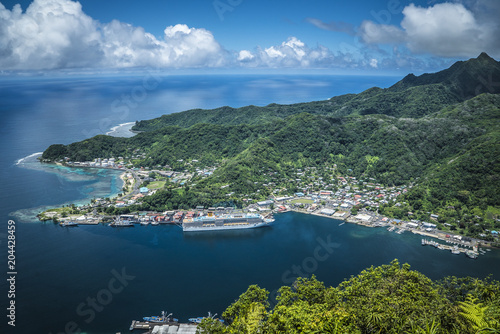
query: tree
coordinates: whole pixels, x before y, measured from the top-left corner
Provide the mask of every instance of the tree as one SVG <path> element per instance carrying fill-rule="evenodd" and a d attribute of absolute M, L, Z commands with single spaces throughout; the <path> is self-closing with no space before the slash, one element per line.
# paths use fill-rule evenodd
<path fill-rule="evenodd" d="M 269 307 L 268 297 L 269 293 L 267 290 L 261 288 L 256 285 L 251 285 L 234 303 L 229 306 L 223 314 L 223 318 L 230 323 L 229 333 L 258 333 L 267 314 L 267 310 Z"/>
<path fill-rule="evenodd" d="M 198 325 L 196 333 L 199 334 L 222 334 L 227 333 L 227 329 L 218 319 L 214 319 L 209 317 L 203 319 L 199 325 Z"/>
<path fill-rule="evenodd" d="M 431 321 L 435 321 L 440 324 L 443 330 L 450 330 L 453 325 L 452 315 L 453 311 L 450 303 L 438 293 L 438 289 L 429 278 L 418 272 L 410 270 L 408 263 L 400 267 L 398 260 L 393 260 L 391 264 L 365 270 L 360 275 L 340 284 L 340 298 L 345 301 L 345 307 L 353 322 L 364 332 L 402 333 L 409 330 L 414 326 L 424 328 Z M 422 315 L 431 317 L 426 319 Z"/>
<path fill-rule="evenodd" d="M 486 306 L 482 303 L 478 303 L 478 300 L 470 295 L 468 295 L 466 300 L 458 303 L 460 310 L 459 314 L 466 322 L 472 329 L 476 333 L 500 333 L 500 323 L 498 317 L 492 318 L 488 313 L 490 307 Z"/>

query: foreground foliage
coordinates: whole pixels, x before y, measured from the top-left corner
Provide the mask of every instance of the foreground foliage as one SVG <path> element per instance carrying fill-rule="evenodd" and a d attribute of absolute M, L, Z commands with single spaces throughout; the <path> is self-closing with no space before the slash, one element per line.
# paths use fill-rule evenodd
<path fill-rule="evenodd" d="M 199 327 L 198 333 L 385 333 L 402 333 L 421 334 L 459 333 L 463 334 L 500 332 L 500 281 L 450 277 L 438 282 L 434 282 L 418 271 L 411 270 L 408 264 L 401 265 L 395 259 L 391 264 L 367 269 L 336 287 L 327 287 L 315 278 L 298 278 L 292 286 L 284 286 L 280 288 L 275 305 L 271 307 L 267 291 L 254 284 L 223 312 L 223 317 L 228 323 L 227 327 L 216 320 L 205 319 Z"/>

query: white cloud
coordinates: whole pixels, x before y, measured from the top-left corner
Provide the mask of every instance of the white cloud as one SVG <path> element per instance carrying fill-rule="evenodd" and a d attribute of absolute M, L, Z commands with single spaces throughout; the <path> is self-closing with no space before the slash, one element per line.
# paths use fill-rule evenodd
<path fill-rule="evenodd" d="M 417 7 L 412 4 L 403 10 L 404 18 L 401 25 L 407 33 L 407 44 L 411 51 L 418 52 L 429 52 L 441 56 L 454 56 L 475 55 L 485 50 L 489 43 L 489 40 L 484 38 L 483 32 L 489 30 L 476 21 L 473 13 L 465 8 L 462 4 L 443 3 L 435 5 L 434 7 L 426 8 Z"/>
<path fill-rule="evenodd" d="M 215 39 L 211 32 L 204 29 L 187 28 L 189 26 L 182 24 L 176 24 L 178 25 L 167 27 L 164 32 L 166 45 L 172 48 L 172 61 L 183 65 L 194 66 L 202 64 L 205 66 L 219 66 L 224 64 L 224 50 Z"/>
<path fill-rule="evenodd" d="M 239 56 L 237 60 L 241 62 L 240 65 L 247 66 L 276 67 L 332 67 L 334 64 L 330 62 L 335 58 L 332 52 L 327 48 L 320 46 L 316 49 L 312 49 L 296 37 L 290 37 L 279 45 L 269 47 L 264 49 L 257 48 L 253 53 L 244 49 L 244 53 L 240 52 Z"/>
<path fill-rule="evenodd" d="M 315 18 L 306 18 L 305 21 L 321 29 L 330 31 L 341 32 L 349 34 L 354 36 L 356 33 L 355 29 L 353 25 L 349 23 L 340 21 L 334 21 L 327 23 L 324 22 L 319 19 Z"/>
<path fill-rule="evenodd" d="M 5 68 L 12 68 L 23 67 L 27 65 L 39 68 L 66 67 L 76 67 L 85 66 L 99 60 L 103 53 L 96 47 L 100 42 L 100 37 L 95 28 L 95 22 L 81 11 L 81 6 L 78 2 L 64 1 L 39 0 L 32 3 L 24 14 L 18 4 L 10 11 L 0 4 L 0 67 Z"/>
<path fill-rule="evenodd" d="M 497 3 L 487 0 L 476 0 L 470 10 L 460 3 L 442 3 L 426 8 L 416 6 L 411 4 L 403 9 L 404 18 L 401 22 L 401 27 L 390 25 L 378 24 L 371 21 L 364 21 L 360 27 L 359 34 L 361 41 L 368 44 L 398 44 L 403 43 L 414 53 L 426 53 L 443 57 L 453 57 L 476 56 L 483 51 L 496 55 L 500 54 L 500 46 L 498 18 L 500 14 L 500 7 Z M 491 15 L 493 11 L 497 15 Z M 475 17 L 481 17 L 480 21 Z"/>
<path fill-rule="evenodd" d="M 249 61 L 255 58 L 255 57 L 250 51 L 246 50 L 241 50 L 238 54 L 237 60 L 242 62 L 247 61 Z"/>
<path fill-rule="evenodd" d="M 445 3 L 426 8 L 410 5 L 403 10 L 404 18 L 399 26 L 364 21 L 356 32 L 360 38 L 347 47 L 340 44 L 335 52 L 321 45 L 310 47 L 296 37 L 291 37 L 281 43 L 263 48 L 228 51 L 221 46 L 210 31 L 181 24 L 167 26 L 162 37 L 157 37 L 138 27 L 115 20 L 108 23 L 102 23 L 85 14 L 80 3 L 72 0 L 34 0 L 24 13 L 19 4 L 8 10 L 0 2 L 0 70 L 32 70 L 75 68 L 118 68 L 141 67 L 176 68 L 209 67 L 318 68 L 349 68 L 376 69 L 409 67 L 423 69 L 427 66 L 414 55 L 420 53 L 428 53 L 441 56 L 476 56 L 483 50 L 494 56 L 500 54 L 499 24 L 497 19 L 500 9 L 499 0 L 462 0 L 474 3 L 466 7 L 457 3 Z M 355 29 L 348 24 L 340 22 L 325 23 L 316 19 L 306 19 L 312 24 L 322 29 L 346 32 L 354 35 Z M 414 54 L 395 54 L 391 56 L 376 44 L 393 44 L 396 49 L 402 45 Z"/>
<path fill-rule="evenodd" d="M 338 52 L 334 53 L 329 49 L 321 45 L 314 48 L 310 48 L 303 42 L 296 37 L 291 37 L 280 44 L 266 48 L 257 48 L 253 51 L 243 50 L 238 53 L 237 60 L 237 65 L 245 67 L 282 68 L 373 68 L 368 57 L 362 54 L 354 54 L 350 52 Z"/>
<path fill-rule="evenodd" d="M 361 40 L 366 43 L 371 44 L 386 44 L 399 43 L 405 40 L 405 32 L 395 26 L 380 24 L 375 23 L 371 21 L 363 21 L 359 29 Z"/>
<path fill-rule="evenodd" d="M 165 67 L 178 67 L 219 66 L 224 64 L 226 52 L 219 44 L 211 33 L 204 29 L 189 28 L 185 25 L 168 26 L 165 30 L 164 40 L 160 40 L 140 27 L 135 27 L 115 20 L 107 24 L 101 24 L 84 13 L 79 2 L 67 0 L 34 0 L 24 13 L 18 4 L 11 10 L 6 9 L 0 2 L 0 69 L 49 69 L 83 67 L 131 67 L 142 66 Z"/>

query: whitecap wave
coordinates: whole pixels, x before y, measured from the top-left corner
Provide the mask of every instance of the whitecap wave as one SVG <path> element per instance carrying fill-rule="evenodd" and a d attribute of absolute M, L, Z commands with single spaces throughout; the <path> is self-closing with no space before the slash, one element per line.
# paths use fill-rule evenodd
<path fill-rule="evenodd" d="M 35 157 L 40 156 L 44 153 L 42 152 L 36 152 L 38 153 L 34 153 L 27 156 L 18 160 L 17 160 L 15 164 L 17 165 L 21 164 L 27 160 Z"/>
<path fill-rule="evenodd" d="M 118 125 L 111 128 L 110 131 L 106 132 L 106 135 L 114 136 L 118 136 L 121 137 L 125 135 L 126 136 L 133 136 L 133 132 L 130 132 L 131 127 L 136 123 L 134 122 L 125 122 L 127 123 L 122 123 Z"/>

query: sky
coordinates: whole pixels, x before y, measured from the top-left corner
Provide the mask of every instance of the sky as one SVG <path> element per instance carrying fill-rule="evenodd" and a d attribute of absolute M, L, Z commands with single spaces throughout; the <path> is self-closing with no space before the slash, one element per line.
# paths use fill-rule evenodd
<path fill-rule="evenodd" d="M 456 61 L 477 57 L 483 50 L 496 59 L 500 59 L 500 0 L 494 0 L 350 0 L 148 0 L 30 0 L 0 0 L 0 71 L 41 71 L 105 69 L 116 70 L 142 68 L 169 69 L 255 71 L 293 71 L 331 73 L 418 73 L 446 68 Z"/>

